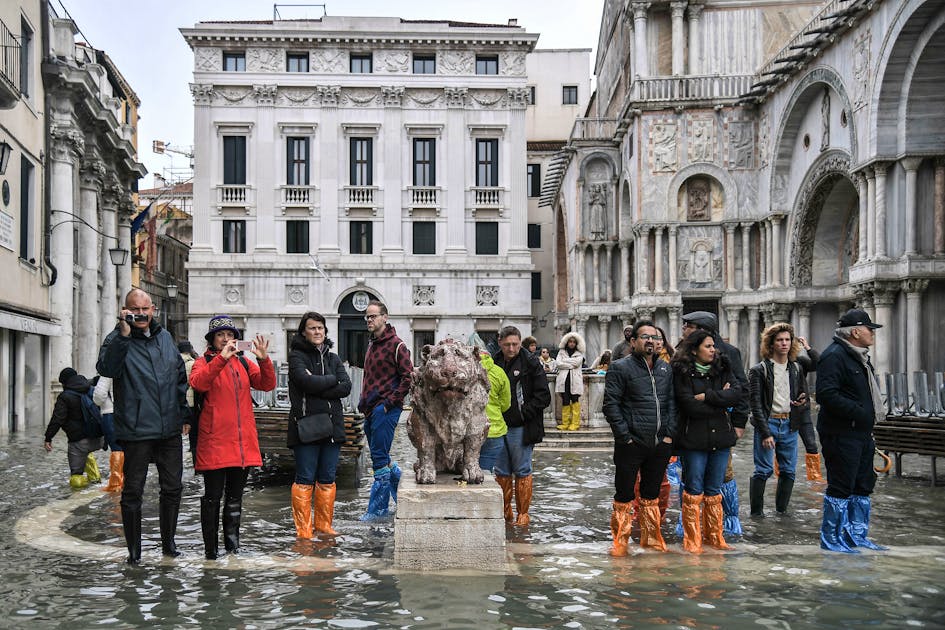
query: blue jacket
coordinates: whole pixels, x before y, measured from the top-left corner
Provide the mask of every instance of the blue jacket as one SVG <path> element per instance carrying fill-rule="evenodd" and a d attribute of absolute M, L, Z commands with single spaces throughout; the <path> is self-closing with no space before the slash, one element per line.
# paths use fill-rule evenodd
<path fill-rule="evenodd" d="M 834 435 L 852 432 L 863 433 L 870 433 L 876 420 L 870 385 L 868 379 L 873 377 L 856 352 L 845 342 L 835 337 L 833 343 L 821 354 L 817 367 L 817 377 L 816 386 L 817 402 L 820 406 L 817 429 L 820 434 Z"/>
<path fill-rule="evenodd" d="M 116 440 L 121 441 L 138 441 L 169 438 L 181 434 L 182 424 L 190 422 L 190 414 L 186 399 L 188 384 L 184 362 L 170 333 L 152 320 L 148 337 L 135 327 L 129 337 L 121 336 L 117 328 L 108 335 L 102 345 L 96 367 L 99 374 L 113 379 L 114 418 Z"/>

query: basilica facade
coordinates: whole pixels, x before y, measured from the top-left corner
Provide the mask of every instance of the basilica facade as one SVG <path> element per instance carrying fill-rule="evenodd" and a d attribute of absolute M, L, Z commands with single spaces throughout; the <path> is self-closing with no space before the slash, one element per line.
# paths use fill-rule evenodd
<path fill-rule="evenodd" d="M 945 60 L 945 0 L 893 0 L 640 2 L 606 1 L 596 59 L 597 91 L 544 184 L 542 203 L 554 209 L 557 327 L 576 329 L 587 337 L 590 355 L 622 338 L 622 328 L 638 318 L 654 318 L 673 343 L 679 338 L 681 313 L 697 309 L 718 313 L 722 334 L 742 349 L 746 362 L 757 362 L 759 332 L 768 322 L 790 321 L 819 349 L 830 343 L 838 314 L 856 304 L 886 327 L 877 338 L 874 361 L 879 373 L 945 370 L 945 347 L 939 336 L 945 302 L 945 92 L 941 69 Z"/>

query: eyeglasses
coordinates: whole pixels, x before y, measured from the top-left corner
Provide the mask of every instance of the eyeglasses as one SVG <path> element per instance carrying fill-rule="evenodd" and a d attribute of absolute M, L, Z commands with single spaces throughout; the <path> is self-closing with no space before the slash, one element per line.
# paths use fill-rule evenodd
<path fill-rule="evenodd" d="M 369 314 L 364 316 L 364 320 L 367 321 L 371 321 L 375 319 L 376 318 L 381 316 L 381 314 Z"/>
<path fill-rule="evenodd" d="M 663 339 L 662 336 L 658 335 L 641 334 L 638 338 L 647 341 L 660 341 Z"/>

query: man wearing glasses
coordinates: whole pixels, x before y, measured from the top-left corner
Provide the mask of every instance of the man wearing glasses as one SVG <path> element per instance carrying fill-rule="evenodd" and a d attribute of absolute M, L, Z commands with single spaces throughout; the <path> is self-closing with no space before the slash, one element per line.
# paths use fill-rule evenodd
<path fill-rule="evenodd" d="M 652 321 L 640 320 L 634 326 L 630 336 L 631 355 L 612 363 L 606 375 L 602 410 L 614 433 L 615 491 L 611 521 L 613 544 L 610 554 L 616 556 L 626 556 L 632 522 L 632 503 L 635 497 L 634 487 L 639 472 L 640 478 L 639 516 L 640 546 L 666 551 L 660 528 L 659 492 L 672 451 L 672 444 L 676 422 L 676 412 L 672 372 L 669 365 L 656 356 L 656 342 L 662 338 Z"/>
<path fill-rule="evenodd" d="M 870 514 L 870 495 L 875 487 L 876 475 L 873 468 L 874 444 L 872 434 L 874 423 L 886 417 L 878 383 L 868 352 L 875 341 L 875 330 L 883 326 L 873 323 L 865 311 L 851 308 L 839 319 L 832 344 L 822 354 L 818 364 L 816 392 L 820 408 L 817 427 L 822 447 L 828 483 L 824 499 L 821 532 L 821 547 L 827 550 L 858 554 L 856 547 L 878 550 L 886 549 L 867 539 Z"/>
<path fill-rule="evenodd" d="M 395 429 L 403 410 L 404 398 L 409 390 L 413 368 L 409 350 L 388 321 L 388 309 L 382 302 L 375 300 L 370 302 L 365 312 L 365 319 L 370 338 L 365 358 L 362 390 L 358 408 L 365 416 L 364 429 L 370 451 L 374 473 L 367 511 L 359 520 L 374 521 L 388 516 L 390 499 L 397 500 L 397 489 L 402 470 L 390 460 L 390 452 Z"/>
<path fill-rule="evenodd" d="M 101 347 L 96 368 L 100 375 L 113 379 L 115 437 L 124 449 L 125 457 L 124 467 L 125 481 L 120 503 L 124 533 L 129 553 L 128 564 L 139 564 L 141 559 L 141 533 L 142 499 L 149 463 L 156 463 L 160 484 L 159 521 L 163 555 L 178 557 L 175 536 L 182 490 L 182 434 L 189 433 L 190 413 L 186 399 L 188 384 L 184 362 L 170 333 L 154 320 L 155 311 L 150 295 L 139 289 L 132 289 L 126 296 L 115 330 L 108 334 Z"/>

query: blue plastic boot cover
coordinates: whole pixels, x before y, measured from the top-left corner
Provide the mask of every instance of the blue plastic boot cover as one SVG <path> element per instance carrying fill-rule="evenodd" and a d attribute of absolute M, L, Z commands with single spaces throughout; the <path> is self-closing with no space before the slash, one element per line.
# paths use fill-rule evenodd
<path fill-rule="evenodd" d="M 723 526 L 724 535 L 740 535 L 744 532 L 738 515 L 739 511 L 739 505 L 738 490 L 736 481 L 734 478 L 723 485 L 721 489 L 723 513 L 724 513 Z"/>
<path fill-rule="evenodd" d="M 849 500 L 848 513 L 846 532 L 849 538 L 846 542 L 851 542 L 856 546 L 863 547 L 873 550 L 886 550 L 889 548 L 877 544 L 867 539 L 871 508 L 871 501 L 869 496 L 857 495 L 852 495 Z"/>
<path fill-rule="evenodd" d="M 359 520 L 364 521 L 372 521 L 385 518 L 389 516 L 389 509 L 388 509 L 391 493 L 391 474 L 388 466 L 375 471 L 374 478 L 370 493 L 367 511 Z"/>
<path fill-rule="evenodd" d="M 390 492 L 392 500 L 396 503 L 397 501 L 397 493 L 400 480 L 402 475 L 402 471 L 396 463 L 392 463 L 390 466 Z"/>
<path fill-rule="evenodd" d="M 682 508 L 681 508 L 683 501 L 684 486 L 680 482 L 678 485 L 678 494 L 680 509 L 680 515 L 676 525 L 675 533 L 681 540 L 684 535 L 684 532 L 682 518 Z M 672 464 L 669 466 L 672 467 Z"/>
<path fill-rule="evenodd" d="M 844 531 L 847 526 L 849 498 L 839 498 L 824 495 L 823 516 L 820 536 L 822 549 L 847 553 L 859 553 L 859 551 L 850 547 L 845 539 Z"/>
<path fill-rule="evenodd" d="M 668 481 L 669 481 L 672 486 L 678 486 L 682 485 L 681 476 L 681 464 L 678 460 L 669 464 L 666 471 Z"/>

